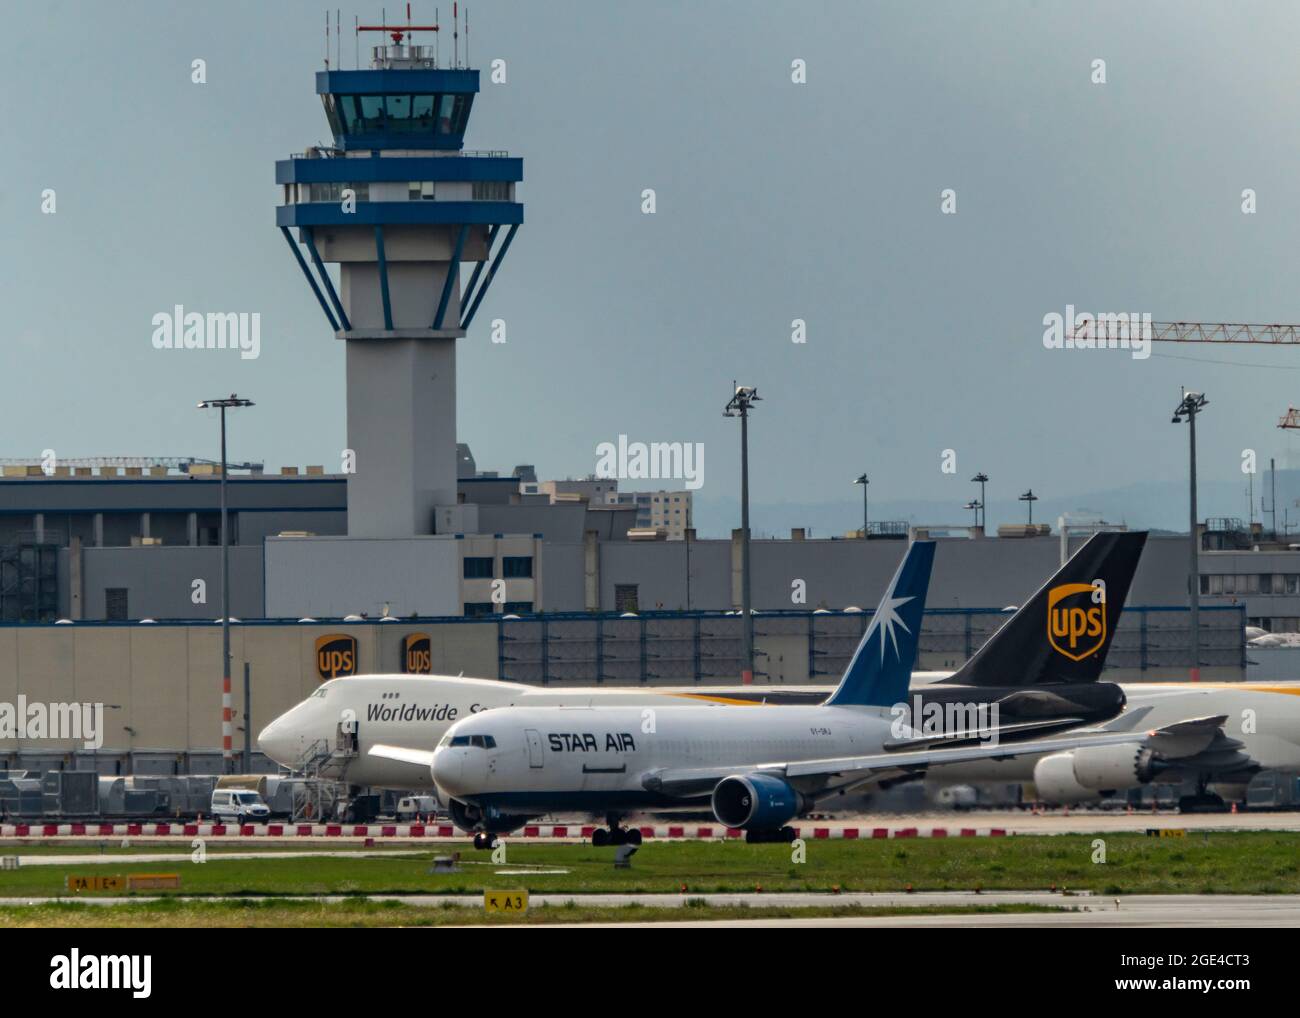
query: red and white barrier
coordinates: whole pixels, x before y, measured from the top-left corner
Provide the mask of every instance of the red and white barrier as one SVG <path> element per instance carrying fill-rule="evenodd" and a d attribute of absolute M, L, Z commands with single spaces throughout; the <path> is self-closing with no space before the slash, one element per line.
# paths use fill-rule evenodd
<path fill-rule="evenodd" d="M 333 824 L 281 823 L 236 825 L 207 822 L 112 823 L 104 822 L 51 823 L 36 822 L 0 825 L 0 839 L 87 838 L 282 838 L 309 837 L 379 839 L 461 839 L 467 836 L 449 824 Z M 923 832 L 917 828 L 795 826 L 798 837 L 817 839 L 913 838 L 918 837 L 943 838 L 951 836 L 947 828 L 932 828 Z M 643 840 L 715 840 L 743 838 L 744 832 L 716 825 L 681 824 L 639 826 Z M 595 827 L 591 825 L 529 825 L 506 838 L 590 840 Z M 957 837 L 1006 836 L 1005 828 L 960 828 Z"/>

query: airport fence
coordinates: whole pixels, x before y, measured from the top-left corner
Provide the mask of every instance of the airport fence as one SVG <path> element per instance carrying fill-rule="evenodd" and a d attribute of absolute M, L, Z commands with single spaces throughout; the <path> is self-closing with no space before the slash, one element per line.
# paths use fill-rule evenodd
<path fill-rule="evenodd" d="M 500 620 L 498 631 L 499 677 L 507 680 L 546 684 L 684 684 L 735 681 L 741 671 L 743 647 L 742 617 L 738 612 L 649 613 L 632 616 L 556 614 Z M 873 611 L 758 612 L 754 617 L 757 680 L 816 683 L 839 677 L 870 623 Z M 1106 668 L 1138 673 L 1187 669 L 1190 665 L 1190 610 L 1178 607 L 1140 606 L 1125 609 L 1108 654 Z M 990 638 L 1011 615 L 999 609 L 941 609 L 925 612 L 917 668 L 939 670 L 956 668 Z M 1207 606 L 1200 609 L 1201 668 L 1245 671 L 1245 606 Z"/>

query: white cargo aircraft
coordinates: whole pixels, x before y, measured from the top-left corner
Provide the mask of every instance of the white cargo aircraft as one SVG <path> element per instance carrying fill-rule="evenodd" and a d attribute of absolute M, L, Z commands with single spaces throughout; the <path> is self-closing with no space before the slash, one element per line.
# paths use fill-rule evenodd
<path fill-rule="evenodd" d="M 893 707 L 906 699 L 934 552 L 934 542 L 912 543 L 835 691 L 822 705 L 743 709 L 721 704 L 562 707 L 518 705 L 474 713 L 450 726 L 434 753 L 379 743 L 369 754 L 428 768 L 458 827 L 475 833 L 475 846 L 484 847 L 538 815 L 573 810 L 607 816 L 610 828 L 597 830 L 593 844 L 638 843 L 640 832 L 619 827 L 621 817 L 638 810 L 698 809 L 708 804 L 721 824 L 746 831 L 748 841 L 787 841 L 795 835 L 788 821 L 847 791 L 909 779 L 933 766 L 1070 750 L 1081 754 L 1103 774 L 1122 775 L 1132 771 L 1135 759 L 1161 760 L 1199 752 L 1216 738 L 1224 717 L 1191 718 L 1148 732 L 1094 732 L 999 745 L 999 737 L 1039 727 L 1037 723 L 923 736 L 902 722 Z"/>
<path fill-rule="evenodd" d="M 1197 782 L 1197 793 L 1180 802 L 1183 807 L 1221 800 L 1242 801 L 1251 778 L 1262 770 L 1300 773 L 1300 683 L 1129 683 L 1123 687 L 1128 703 L 1122 714 L 1093 730 L 1115 733 L 1169 725 L 1183 718 L 1212 715 L 1225 718 L 1224 726 L 1201 749 L 1171 758 L 1143 750 L 1135 753 L 1125 769 L 1099 768 L 1096 751 L 1054 744 L 1054 739 L 1039 740 L 1048 751 L 1006 758 L 946 763 L 927 770 L 927 785 L 1022 783 L 1030 799 L 1047 804 L 1072 805 L 1089 803 L 1157 781 L 1161 783 Z"/>

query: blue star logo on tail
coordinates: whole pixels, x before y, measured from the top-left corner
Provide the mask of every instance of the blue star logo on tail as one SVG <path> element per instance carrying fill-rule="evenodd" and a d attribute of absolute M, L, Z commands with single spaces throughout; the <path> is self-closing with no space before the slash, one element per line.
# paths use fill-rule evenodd
<path fill-rule="evenodd" d="M 921 624 L 935 548 L 934 542 L 917 541 L 909 547 L 852 657 L 837 688 L 825 703 L 829 705 L 888 707 L 906 700 L 913 665 L 916 657 Z M 879 660 L 868 647 L 872 639 L 879 636 Z M 893 654 L 887 662 L 888 645 L 893 647 Z"/>
<path fill-rule="evenodd" d="M 878 608 L 873 621 L 880 627 L 880 660 L 883 666 L 887 641 L 892 642 L 895 655 L 901 657 L 896 626 L 902 629 L 905 634 L 911 635 L 911 631 L 896 610 L 903 605 L 915 600 L 914 596 L 899 598 L 892 598 L 887 595 Z"/>

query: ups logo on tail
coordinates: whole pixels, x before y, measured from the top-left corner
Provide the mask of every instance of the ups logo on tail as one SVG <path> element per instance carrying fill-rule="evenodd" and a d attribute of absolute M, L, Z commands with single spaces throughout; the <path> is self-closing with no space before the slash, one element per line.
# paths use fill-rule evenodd
<path fill-rule="evenodd" d="M 1049 591 L 1047 606 L 1047 626 L 1049 643 L 1058 652 L 1074 661 L 1079 661 L 1100 650 L 1106 639 L 1105 589 L 1086 583 L 1071 583 L 1054 587 Z"/>
<path fill-rule="evenodd" d="M 317 673 L 322 681 L 342 676 L 351 676 L 357 673 L 357 642 L 354 636 L 340 634 L 320 636 L 315 643 Z"/>
<path fill-rule="evenodd" d="M 429 635 L 425 633 L 411 633 L 404 638 L 402 644 L 402 669 L 405 674 L 431 674 L 431 643 Z"/>

